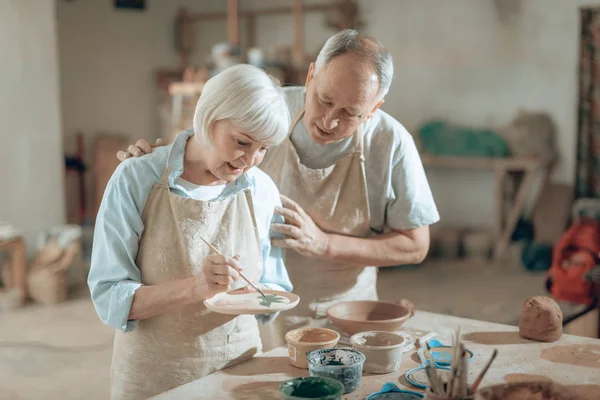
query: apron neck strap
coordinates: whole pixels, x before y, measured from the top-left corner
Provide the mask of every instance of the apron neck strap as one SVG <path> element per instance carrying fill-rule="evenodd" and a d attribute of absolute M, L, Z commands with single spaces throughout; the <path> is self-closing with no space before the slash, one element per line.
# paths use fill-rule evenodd
<path fill-rule="evenodd" d="M 363 150 L 363 133 L 364 131 L 362 123 L 353 134 L 354 138 L 354 144 L 355 152 L 360 154 L 362 158 Z M 288 133 L 288 138 L 291 139 L 291 136 L 296 126 L 300 120 L 303 116 L 305 111 L 305 107 L 302 107 L 293 120 Z"/>
<path fill-rule="evenodd" d="M 292 121 L 292 123 L 290 126 L 289 132 L 288 133 L 288 137 L 291 138 L 291 136 L 296 126 L 300 120 L 303 116 L 304 115 L 305 109 L 303 106 Z"/>
<path fill-rule="evenodd" d="M 171 172 L 171 170 L 166 166 L 165 166 L 162 171 L 161 178 L 160 176 L 159 184 L 169 187 L 169 176 Z"/>
<path fill-rule="evenodd" d="M 354 136 L 354 143 L 355 153 L 357 153 L 361 155 L 362 158 L 363 152 L 363 136 L 364 131 L 363 124 L 361 124 L 356 130 L 353 134 Z"/>

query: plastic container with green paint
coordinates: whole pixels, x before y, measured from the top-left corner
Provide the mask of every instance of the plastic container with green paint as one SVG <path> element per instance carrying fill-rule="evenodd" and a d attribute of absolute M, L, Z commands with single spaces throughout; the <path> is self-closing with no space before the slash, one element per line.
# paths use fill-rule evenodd
<path fill-rule="evenodd" d="M 360 385 L 363 367 L 365 360 L 364 354 L 354 349 L 340 348 L 332 348 L 330 349 L 321 349 L 308 353 L 307 358 L 310 375 L 335 379 L 341 382 L 344 386 L 344 394 L 351 393 L 355 391 Z"/>
<path fill-rule="evenodd" d="M 334 379 L 322 377 L 302 377 L 286 381 L 280 385 L 279 391 L 282 400 L 301 400 L 305 399 L 320 400 L 340 400 L 344 390 L 344 385 L 340 382 Z"/>

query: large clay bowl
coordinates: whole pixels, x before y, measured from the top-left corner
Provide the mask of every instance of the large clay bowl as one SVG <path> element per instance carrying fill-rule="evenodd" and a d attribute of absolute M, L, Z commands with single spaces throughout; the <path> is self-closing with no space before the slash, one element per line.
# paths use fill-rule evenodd
<path fill-rule="evenodd" d="M 371 331 L 382 331 L 393 332 L 398 330 L 404 322 L 414 315 L 414 306 L 408 301 L 403 301 L 396 303 L 381 301 L 352 301 L 348 302 L 342 302 L 330 307 L 327 311 L 327 315 L 333 324 L 348 335 L 353 335 L 360 332 Z"/>
<path fill-rule="evenodd" d="M 487 387 L 478 390 L 474 396 L 475 400 L 513 400 L 532 399 L 555 400 L 578 400 L 577 396 L 564 386 L 551 381 L 541 381 L 537 382 L 519 382 L 509 383 Z"/>

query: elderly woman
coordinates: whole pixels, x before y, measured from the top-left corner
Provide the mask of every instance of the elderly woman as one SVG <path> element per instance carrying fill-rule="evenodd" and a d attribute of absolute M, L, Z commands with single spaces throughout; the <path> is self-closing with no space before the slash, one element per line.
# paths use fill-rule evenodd
<path fill-rule="evenodd" d="M 238 65 L 224 71 L 207 82 L 196 107 L 193 130 L 180 132 L 172 145 L 159 148 L 147 157 L 128 160 L 118 167 L 108 185 L 96 220 L 91 269 L 88 280 L 95 308 L 102 321 L 116 328 L 111 377 L 111 398 L 126 399 L 147 398 L 191 381 L 253 356 L 262 349 L 256 318 L 250 315 L 230 316 L 209 312 L 202 302 L 218 293 L 245 286 L 237 272 L 243 270 L 249 278 L 271 288 L 291 291 L 291 285 L 278 248 L 271 248 L 269 234 L 275 207 L 280 205 L 279 192 L 269 177 L 254 166 L 261 162 L 269 147 L 281 143 L 289 130 L 290 118 L 282 89 L 262 71 L 248 65 Z M 201 239 L 209 241 L 225 256 L 213 255 Z"/>

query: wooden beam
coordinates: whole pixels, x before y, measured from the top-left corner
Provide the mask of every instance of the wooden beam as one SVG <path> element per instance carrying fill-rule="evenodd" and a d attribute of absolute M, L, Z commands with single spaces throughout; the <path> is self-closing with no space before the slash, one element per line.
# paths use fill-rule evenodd
<path fill-rule="evenodd" d="M 239 25 L 238 16 L 239 12 L 238 5 L 238 0 L 228 0 L 227 18 L 228 24 L 228 40 L 231 45 L 237 47 L 239 44 Z"/>
<path fill-rule="evenodd" d="M 256 18 L 253 16 L 248 16 L 246 20 L 246 48 L 250 48 L 255 47 L 256 41 Z"/>
<path fill-rule="evenodd" d="M 509 170 L 521 170 L 534 169 L 543 165 L 536 157 L 499 157 L 495 158 L 489 157 L 463 157 L 441 156 L 434 156 L 427 154 L 422 154 L 422 161 L 425 166 L 439 167 L 458 168 L 487 169 L 491 169 L 499 167 Z"/>
<path fill-rule="evenodd" d="M 267 8 L 259 10 L 238 11 L 238 16 L 243 18 L 269 15 L 292 14 L 294 7 L 274 7 L 272 8 Z M 228 19 L 228 12 L 213 12 L 209 13 L 190 13 L 188 17 L 192 22 L 203 20 L 221 20 Z M 335 4 L 317 4 L 313 5 L 304 5 L 302 9 L 304 13 L 309 12 L 320 12 L 327 11 L 338 8 L 339 6 Z"/>
<path fill-rule="evenodd" d="M 295 0 L 293 9 L 294 29 L 294 41 L 292 57 L 293 63 L 295 67 L 299 67 L 302 65 L 304 57 L 304 46 L 303 41 L 304 37 L 303 14 L 303 0 Z"/>

